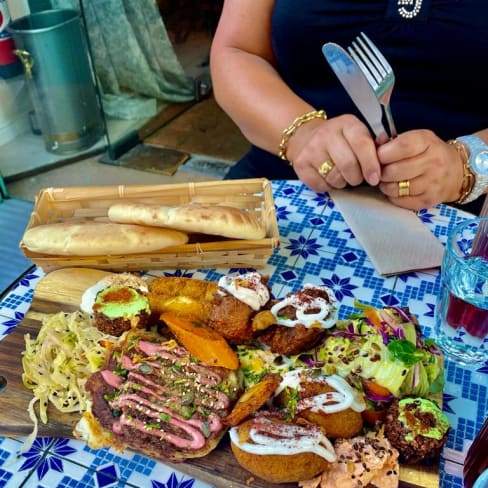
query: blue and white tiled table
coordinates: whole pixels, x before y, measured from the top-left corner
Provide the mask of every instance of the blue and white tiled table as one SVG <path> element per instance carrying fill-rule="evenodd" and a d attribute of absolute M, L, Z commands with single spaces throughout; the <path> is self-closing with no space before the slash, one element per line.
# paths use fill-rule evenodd
<path fill-rule="evenodd" d="M 339 314 L 343 319 L 354 310 L 354 299 L 380 307 L 387 305 L 408 306 L 417 317 L 426 336 L 431 335 L 435 300 L 439 285 L 439 270 L 428 272 L 414 272 L 386 278 L 378 274 L 327 194 L 317 195 L 296 181 L 273 182 L 274 196 L 282 245 L 272 256 L 262 273 L 269 275 L 273 293 L 277 298 L 297 289 L 307 282 L 327 285 L 334 290 L 341 304 Z M 107 449 L 93 451 L 80 441 L 51 438 L 38 438 L 29 452 L 16 457 L 22 441 L 0 437 L 0 487 L 91 488 L 134 487 L 169 488 L 206 488 L 207 484 L 175 471 L 161 463 L 137 454 L 127 453 L 122 455 Z M 479 430 L 488 412 L 488 364 L 475 370 L 461 367 L 447 360 L 443 407 L 453 426 L 441 462 L 440 487 L 445 488 L 461 488 L 463 454 Z M 0 303 L 0 339 L 8 334 L 23 318 L 29 307 L 36 284 L 43 275 L 41 269 L 35 269 L 20 279 Z M 470 216 L 447 206 L 440 206 L 418 213 L 423 222 L 444 244 L 448 232 L 456 222 Z M 217 280 L 227 269 L 211 270 L 160 271 L 148 273 L 154 275 L 180 275 Z"/>

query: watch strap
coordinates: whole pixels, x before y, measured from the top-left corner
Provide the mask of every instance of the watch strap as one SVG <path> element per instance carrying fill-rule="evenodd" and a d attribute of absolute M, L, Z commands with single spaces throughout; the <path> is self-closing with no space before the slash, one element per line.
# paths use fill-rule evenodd
<path fill-rule="evenodd" d="M 469 162 L 469 158 L 467 148 L 463 143 L 456 139 L 452 139 L 447 141 L 447 142 L 455 147 L 458 153 L 463 165 L 463 177 L 460 195 L 460 197 L 452 203 L 465 203 L 472 191 L 473 187 L 475 183 L 475 176 L 470 166 Z"/>
<path fill-rule="evenodd" d="M 467 160 L 467 164 L 469 168 L 469 172 L 473 175 L 474 180 L 470 190 L 463 199 L 464 191 L 457 203 L 468 203 L 476 199 L 483 194 L 488 186 L 488 175 L 481 175 L 477 172 L 472 163 L 478 152 L 483 150 L 488 152 L 488 145 L 482 139 L 475 135 L 467 135 L 456 138 L 456 141 L 462 143 L 469 151 L 469 156 Z M 463 187 L 464 185 L 464 179 L 463 181 Z"/>

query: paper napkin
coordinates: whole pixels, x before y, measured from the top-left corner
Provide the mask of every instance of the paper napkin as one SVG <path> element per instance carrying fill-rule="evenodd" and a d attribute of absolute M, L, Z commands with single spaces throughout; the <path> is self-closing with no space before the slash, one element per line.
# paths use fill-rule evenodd
<path fill-rule="evenodd" d="M 357 239 L 369 257 L 379 274 L 384 275 L 393 275 L 411 271 L 435 268 L 441 265 L 444 247 L 413 211 L 408 210 L 392 205 L 377 188 L 363 187 L 331 191 L 330 194 L 336 206 Z"/>

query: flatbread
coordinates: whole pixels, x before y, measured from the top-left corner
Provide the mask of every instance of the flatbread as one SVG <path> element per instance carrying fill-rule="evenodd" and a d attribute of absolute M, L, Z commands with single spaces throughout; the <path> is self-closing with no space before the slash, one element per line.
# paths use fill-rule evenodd
<path fill-rule="evenodd" d="M 33 252 L 56 255 L 90 256 L 141 253 L 154 251 L 173 246 L 184 244 L 188 242 L 188 235 L 175 230 L 128 224 L 122 224 L 110 222 L 59 222 L 61 223 L 45 224 L 30 228 L 24 234 L 21 245 Z"/>
<path fill-rule="evenodd" d="M 111 206 L 108 211 L 109 219 L 114 222 L 138 224 L 159 227 L 165 227 L 191 233 L 201 233 L 239 239 L 261 239 L 265 237 L 266 231 L 263 225 L 251 214 L 241 209 L 223 205 L 205 205 L 194 203 L 178 206 L 165 206 L 136 203 L 119 203 Z"/>

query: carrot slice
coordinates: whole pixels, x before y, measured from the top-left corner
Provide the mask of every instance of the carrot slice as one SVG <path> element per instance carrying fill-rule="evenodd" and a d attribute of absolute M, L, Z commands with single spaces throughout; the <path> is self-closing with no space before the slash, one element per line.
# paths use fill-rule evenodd
<path fill-rule="evenodd" d="M 365 379 L 363 377 L 362 382 L 363 388 L 366 393 L 374 394 L 374 395 L 387 398 L 391 395 L 391 392 L 386 388 L 371 380 Z"/>
<path fill-rule="evenodd" d="M 167 312 L 160 315 L 160 319 L 165 322 L 176 338 L 178 342 L 182 345 L 197 359 L 209 365 L 222 367 L 234 370 L 239 367 L 239 360 L 237 355 L 227 342 L 223 336 L 213 329 L 199 321 L 170 312 Z"/>
<path fill-rule="evenodd" d="M 382 323 L 381 318 L 377 310 L 375 309 L 369 309 L 369 308 L 364 310 L 364 313 L 366 316 L 371 322 L 375 328 L 380 332 L 381 328 Z"/>
<path fill-rule="evenodd" d="M 386 408 L 384 409 L 378 410 L 372 409 L 368 409 L 362 412 L 362 416 L 363 420 L 366 424 L 370 426 L 374 426 L 377 422 L 383 422 L 386 416 Z"/>

